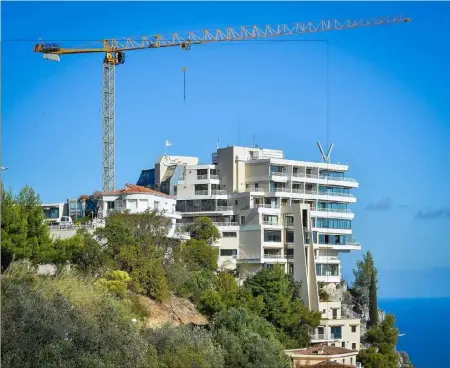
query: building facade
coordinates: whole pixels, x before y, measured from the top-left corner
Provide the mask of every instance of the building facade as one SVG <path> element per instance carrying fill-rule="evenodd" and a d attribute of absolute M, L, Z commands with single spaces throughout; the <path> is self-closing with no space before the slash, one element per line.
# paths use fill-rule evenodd
<path fill-rule="evenodd" d="M 318 295 L 318 283 L 337 285 L 341 283 L 340 254 L 362 248 L 355 240 L 352 230 L 353 213 L 349 207 L 357 201 L 351 191 L 359 186 L 357 180 L 347 177 L 348 165 L 334 164 L 327 162 L 318 163 L 285 159 L 284 151 L 278 150 L 234 146 L 219 149 L 214 153 L 210 164 L 200 164 L 195 157 L 163 156 L 157 160 L 152 177 L 156 178 L 154 185 L 168 195 L 177 196 L 176 210 L 182 214 L 179 224 L 190 223 L 202 215 L 211 218 L 221 232 L 222 237 L 215 245 L 219 250 L 219 264 L 221 268 L 238 269 L 241 276 L 246 277 L 255 273 L 263 267 L 269 268 L 276 264 L 281 266 L 297 280 L 302 282 L 302 299 L 312 310 L 322 311 Z M 339 326 L 330 326 L 327 319 L 323 327 L 327 327 L 327 331 L 319 329 L 315 334 L 323 337 L 340 336 L 326 339 L 327 343 L 343 346 L 355 344 L 342 331 L 350 327 L 351 320 L 339 319 L 345 328 L 338 334 Z"/>
<path fill-rule="evenodd" d="M 164 216 L 170 219 L 172 224 L 168 236 L 173 237 L 176 232 L 176 221 L 182 219 L 181 213 L 176 212 L 176 198 L 166 194 L 141 186 L 130 184 L 126 184 L 125 188 L 115 191 L 102 193 L 102 198 L 101 207 L 99 211 L 103 218 L 114 212 L 142 213 L 146 211 L 151 211 L 155 210 Z"/>

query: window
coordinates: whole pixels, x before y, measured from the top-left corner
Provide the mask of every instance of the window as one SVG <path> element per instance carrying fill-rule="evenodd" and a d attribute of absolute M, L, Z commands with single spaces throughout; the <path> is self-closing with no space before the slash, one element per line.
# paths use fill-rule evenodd
<path fill-rule="evenodd" d="M 159 201 L 154 201 L 154 209 L 159 209 L 160 203 Z"/>
<path fill-rule="evenodd" d="M 351 229 L 351 220 L 337 219 L 318 218 L 314 227 L 323 228 L 345 229 Z"/>
<path fill-rule="evenodd" d="M 241 225 L 245 225 L 245 216 L 241 216 Z"/>
<path fill-rule="evenodd" d="M 286 243 L 290 244 L 294 243 L 294 231 L 286 231 Z"/>
<path fill-rule="evenodd" d="M 342 341 L 342 348 L 345 348 L 345 343 L 346 342 Z"/>
<path fill-rule="evenodd" d="M 341 326 L 333 326 L 335 327 L 331 327 L 331 334 L 335 336 L 333 337 L 336 339 L 341 339 L 342 337 L 342 330 Z"/>
<path fill-rule="evenodd" d="M 356 350 L 356 343 L 352 343 L 352 350 Z"/>
<path fill-rule="evenodd" d="M 238 200 L 235 200 L 235 205 L 238 205 Z"/>
<path fill-rule="evenodd" d="M 339 276 L 339 265 L 337 264 L 325 264 L 317 263 L 316 266 L 316 272 L 317 276 Z"/>
<path fill-rule="evenodd" d="M 221 249 L 220 252 L 220 256 L 236 256 L 237 254 L 237 249 Z"/>
<path fill-rule="evenodd" d="M 264 241 L 267 242 L 281 242 L 281 231 L 269 230 L 264 230 Z"/>
<path fill-rule="evenodd" d="M 293 264 L 289 264 L 288 267 L 288 271 L 291 276 L 294 274 L 294 266 Z"/>
<path fill-rule="evenodd" d="M 351 331 L 352 333 L 356 333 L 357 331 L 357 327 L 355 326 L 351 326 Z"/>
<path fill-rule="evenodd" d="M 223 232 L 222 234 L 223 238 L 235 238 L 237 237 L 237 233 L 235 232 Z"/>
<path fill-rule="evenodd" d="M 263 222 L 264 224 L 277 225 L 278 223 L 278 216 L 274 215 L 263 215 Z"/>

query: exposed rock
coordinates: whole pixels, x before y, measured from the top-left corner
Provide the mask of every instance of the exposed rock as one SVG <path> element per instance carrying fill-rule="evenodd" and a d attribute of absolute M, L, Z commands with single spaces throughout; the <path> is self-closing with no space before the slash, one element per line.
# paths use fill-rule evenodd
<path fill-rule="evenodd" d="M 407 353 L 398 351 L 397 353 L 399 358 L 398 364 L 398 368 L 414 368 L 414 367 L 411 362 Z"/>
<path fill-rule="evenodd" d="M 141 305 L 147 311 L 148 315 L 145 324 L 146 326 L 151 328 L 160 327 L 167 323 L 174 325 L 207 325 L 208 321 L 206 317 L 199 313 L 193 303 L 188 300 L 174 296 L 171 297 L 168 301 L 161 303 L 140 295 L 138 297 Z"/>

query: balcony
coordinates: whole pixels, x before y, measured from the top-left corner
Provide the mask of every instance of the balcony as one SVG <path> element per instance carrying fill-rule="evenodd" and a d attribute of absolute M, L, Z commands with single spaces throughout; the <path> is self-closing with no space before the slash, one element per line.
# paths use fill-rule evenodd
<path fill-rule="evenodd" d="M 280 209 L 280 205 L 274 204 L 254 204 L 254 208 L 258 208 L 275 209 Z"/>
<path fill-rule="evenodd" d="M 310 211 L 325 212 L 342 213 L 353 213 L 351 209 L 329 208 L 316 208 L 314 207 L 310 209 L 312 210 Z"/>
<path fill-rule="evenodd" d="M 356 179 L 352 178 L 344 177 L 337 177 L 322 175 L 318 178 L 332 181 L 344 181 L 357 183 Z"/>
<path fill-rule="evenodd" d="M 285 255 L 277 254 L 264 254 L 263 258 L 266 260 L 271 260 L 271 262 L 279 263 L 282 262 L 286 262 L 287 260 L 287 259 Z"/>
<path fill-rule="evenodd" d="M 294 172 L 291 175 L 292 177 L 296 177 L 301 178 L 305 177 L 305 173 L 301 172 Z"/>
<path fill-rule="evenodd" d="M 292 191 L 288 188 L 280 187 L 276 187 L 271 189 L 271 192 L 285 192 L 289 193 Z"/>
<path fill-rule="evenodd" d="M 204 180 L 208 179 L 208 175 L 206 174 L 204 175 L 197 175 L 197 180 Z"/>
<path fill-rule="evenodd" d="M 278 222 L 270 221 L 264 221 L 263 219 L 263 225 L 274 226 L 281 226 Z"/>
<path fill-rule="evenodd" d="M 318 193 L 317 192 L 313 194 L 317 194 L 323 196 L 330 196 L 347 197 L 354 197 L 353 194 L 349 193 L 341 192 L 324 192 L 322 191 Z"/>
<path fill-rule="evenodd" d="M 211 195 L 227 195 L 227 191 L 225 190 L 211 190 Z"/>
<path fill-rule="evenodd" d="M 210 177 L 210 179 L 219 179 L 219 175 L 211 174 Z"/>
<path fill-rule="evenodd" d="M 233 227 L 238 226 L 240 225 L 236 222 L 214 222 L 214 225 L 217 227 Z"/>
<path fill-rule="evenodd" d="M 252 187 L 251 188 L 247 188 L 246 191 L 247 192 L 264 192 L 264 188 Z"/>
<path fill-rule="evenodd" d="M 322 342 L 333 341 L 340 340 L 337 338 L 335 338 L 334 334 L 311 334 L 310 337 L 311 339 L 311 343 L 317 343 Z"/>
<path fill-rule="evenodd" d="M 217 211 L 232 211 L 234 208 L 234 206 L 217 206 Z"/>
<path fill-rule="evenodd" d="M 195 195 L 201 196 L 202 195 L 207 195 L 209 194 L 208 190 L 195 190 Z"/>
<path fill-rule="evenodd" d="M 339 261 L 339 257 L 337 256 L 315 256 L 315 260 L 318 262 L 323 263 L 338 263 Z"/>

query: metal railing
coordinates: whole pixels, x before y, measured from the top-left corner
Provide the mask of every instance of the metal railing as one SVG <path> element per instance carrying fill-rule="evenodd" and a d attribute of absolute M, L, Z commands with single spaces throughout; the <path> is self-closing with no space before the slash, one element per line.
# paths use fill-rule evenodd
<path fill-rule="evenodd" d="M 211 174 L 210 177 L 210 179 L 219 179 L 219 175 L 213 174 Z"/>
<path fill-rule="evenodd" d="M 272 192 L 290 192 L 292 191 L 288 188 L 284 188 L 276 187 L 274 188 L 273 188 Z"/>
<path fill-rule="evenodd" d="M 275 176 L 287 176 L 287 173 L 285 172 L 279 172 L 275 171 L 270 173 L 272 174 L 270 175 Z"/>
<path fill-rule="evenodd" d="M 227 191 L 225 190 L 211 190 L 211 194 L 214 195 L 226 195 L 227 193 Z"/>
<path fill-rule="evenodd" d="M 264 259 L 286 259 L 286 256 L 285 255 L 277 254 L 264 254 Z"/>
<path fill-rule="evenodd" d="M 49 229 L 54 231 L 58 230 L 62 230 L 66 231 L 68 230 L 87 229 L 93 229 L 97 228 L 97 224 L 93 223 L 94 224 L 87 224 L 59 225 L 49 225 L 48 227 Z"/>
<path fill-rule="evenodd" d="M 352 178 L 344 177 L 336 177 L 324 175 L 320 175 L 320 177 L 318 178 L 322 179 L 336 181 L 343 181 L 356 182 L 356 179 Z"/>
<path fill-rule="evenodd" d="M 277 222 L 269 221 L 264 221 L 263 219 L 263 225 L 269 225 L 276 226 L 281 225 Z"/>
<path fill-rule="evenodd" d="M 347 213 L 354 213 L 350 210 L 352 209 L 348 209 L 330 208 L 317 208 L 313 207 L 312 209 L 311 207 L 311 211 L 325 212 L 330 212 Z"/>
<path fill-rule="evenodd" d="M 334 334 L 311 334 L 310 336 L 311 340 L 319 341 L 323 341 L 334 340 L 338 338 L 335 338 Z"/>
<path fill-rule="evenodd" d="M 312 195 L 316 195 L 318 194 L 317 190 L 305 190 L 304 193 L 307 194 Z"/>
<path fill-rule="evenodd" d="M 217 207 L 217 211 L 226 211 L 233 210 L 234 206 L 217 206 L 216 209 Z"/>
<path fill-rule="evenodd" d="M 341 192 L 343 193 L 333 192 L 322 192 L 320 191 L 317 193 L 316 194 L 324 196 L 333 196 L 350 197 L 354 197 L 353 194 L 349 193 Z"/>
<path fill-rule="evenodd" d="M 206 174 L 204 175 L 197 175 L 197 180 L 204 180 L 208 178 L 208 175 Z"/>
<path fill-rule="evenodd" d="M 334 260 L 339 260 L 339 257 L 337 256 L 315 256 L 315 260 L 317 261 L 324 262 L 331 260 L 336 261 Z"/>
<path fill-rule="evenodd" d="M 217 227 L 223 227 L 238 226 L 238 223 L 236 222 L 214 222 L 214 225 Z"/>
<path fill-rule="evenodd" d="M 279 209 L 280 207 L 280 205 L 266 204 L 256 204 L 255 203 L 254 208 L 266 208 Z"/>
<path fill-rule="evenodd" d="M 292 188 L 292 193 L 304 193 L 304 189 L 302 188 Z"/>
<path fill-rule="evenodd" d="M 250 188 L 247 188 L 246 191 L 249 192 L 263 192 L 265 191 L 264 188 L 259 188 L 254 187 Z"/>
<path fill-rule="evenodd" d="M 305 177 L 305 173 L 301 172 L 293 172 L 291 176 L 296 177 Z"/>
<path fill-rule="evenodd" d="M 195 190 L 195 195 L 208 195 L 208 190 Z"/>

